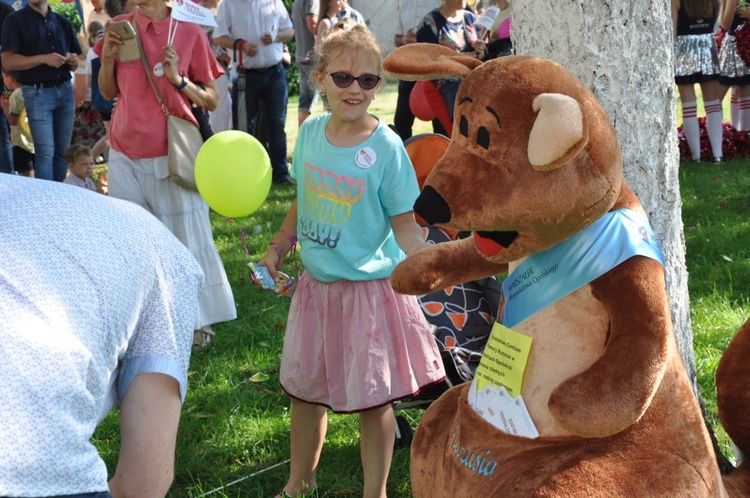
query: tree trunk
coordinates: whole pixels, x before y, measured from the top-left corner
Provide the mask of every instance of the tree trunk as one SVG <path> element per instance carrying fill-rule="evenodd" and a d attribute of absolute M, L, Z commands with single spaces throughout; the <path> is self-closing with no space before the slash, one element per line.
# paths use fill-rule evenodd
<path fill-rule="evenodd" d="M 609 115 L 617 131 L 622 146 L 625 178 L 639 197 L 649 217 L 665 255 L 667 287 L 670 295 L 674 328 L 681 354 L 695 391 L 697 386 L 685 261 L 685 249 L 678 175 L 679 157 L 677 145 L 675 107 L 675 87 L 673 77 L 673 35 L 669 2 L 599 0 L 592 2 L 581 0 L 568 0 L 561 2 L 542 3 L 520 1 L 512 3 L 512 38 L 517 55 L 535 55 L 560 63 L 577 75 L 596 95 Z"/>

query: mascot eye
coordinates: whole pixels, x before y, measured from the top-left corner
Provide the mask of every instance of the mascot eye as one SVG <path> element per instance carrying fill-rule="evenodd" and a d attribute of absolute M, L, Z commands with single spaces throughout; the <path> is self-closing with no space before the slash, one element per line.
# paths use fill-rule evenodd
<path fill-rule="evenodd" d="M 489 149 L 490 141 L 490 136 L 489 131 L 483 126 L 478 129 L 477 135 L 477 144 L 485 149 Z"/>
<path fill-rule="evenodd" d="M 460 123 L 460 129 L 459 127 L 460 132 L 464 137 L 468 137 L 468 121 L 465 116 L 461 116 Z"/>

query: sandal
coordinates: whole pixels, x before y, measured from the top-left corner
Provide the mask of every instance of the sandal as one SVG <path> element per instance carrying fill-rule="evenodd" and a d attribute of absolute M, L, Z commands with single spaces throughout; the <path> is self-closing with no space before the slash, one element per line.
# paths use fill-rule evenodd
<path fill-rule="evenodd" d="M 210 326 L 205 326 L 194 331 L 193 345 L 201 348 L 206 346 L 214 339 L 215 333 Z"/>

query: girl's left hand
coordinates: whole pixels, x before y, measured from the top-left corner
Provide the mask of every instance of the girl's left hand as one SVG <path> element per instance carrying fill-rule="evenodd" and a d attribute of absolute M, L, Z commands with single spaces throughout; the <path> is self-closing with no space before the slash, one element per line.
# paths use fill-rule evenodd
<path fill-rule="evenodd" d="M 741 17 L 745 19 L 750 19 L 750 7 L 746 6 L 737 6 L 735 10 L 737 14 Z"/>
<path fill-rule="evenodd" d="M 174 45 L 165 45 L 163 48 L 163 58 L 162 63 L 164 74 L 173 85 L 179 85 L 182 81 L 182 77 L 179 72 L 179 57 L 176 52 Z"/>

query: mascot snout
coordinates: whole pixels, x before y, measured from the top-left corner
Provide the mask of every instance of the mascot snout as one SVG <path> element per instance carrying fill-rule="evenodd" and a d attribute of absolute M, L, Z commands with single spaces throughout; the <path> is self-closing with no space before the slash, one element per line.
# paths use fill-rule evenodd
<path fill-rule="evenodd" d="M 443 198 L 432 186 L 426 185 L 414 204 L 414 211 L 423 218 L 430 224 L 439 224 L 449 222 L 451 218 L 450 206 Z"/>

